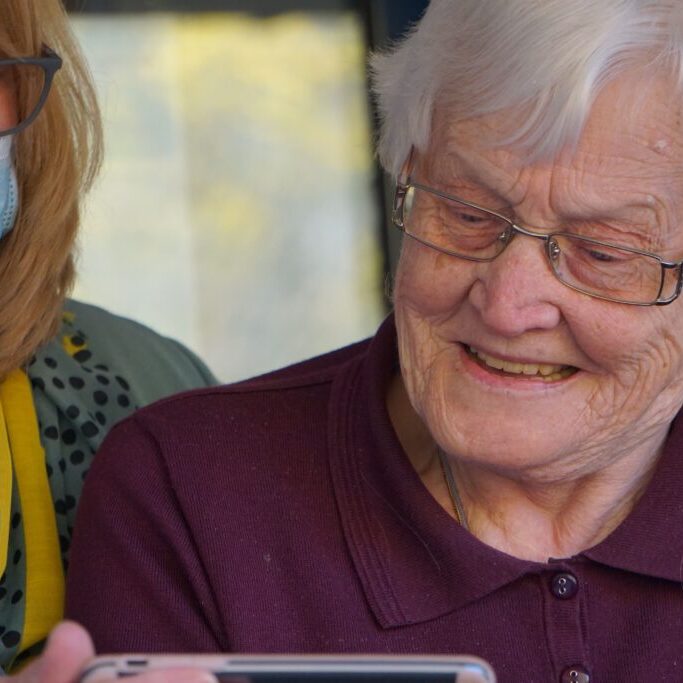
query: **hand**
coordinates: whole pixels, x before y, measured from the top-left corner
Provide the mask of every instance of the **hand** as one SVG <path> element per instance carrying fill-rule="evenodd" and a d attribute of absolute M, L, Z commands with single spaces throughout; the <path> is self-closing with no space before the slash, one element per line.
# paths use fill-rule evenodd
<path fill-rule="evenodd" d="M 13 683 L 77 683 L 79 674 L 87 661 L 95 655 L 93 644 L 87 632 L 78 624 L 71 622 L 63 622 L 54 629 L 49 637 L 44 651 L 40 657 L 19 673 L 9 678 Z M 205 672 L 187 669 L 170 671 L 159 671 L 140 675 L 132 678 L 137 683 L 219 683 L 214 676 Z"/>

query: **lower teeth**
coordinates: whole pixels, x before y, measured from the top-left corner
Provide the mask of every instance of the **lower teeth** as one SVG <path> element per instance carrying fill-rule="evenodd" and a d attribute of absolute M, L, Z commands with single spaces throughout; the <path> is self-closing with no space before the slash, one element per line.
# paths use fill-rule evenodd
<path fill-rule="evenodd" d="M 546 382 L 552 382 L 561 380 L 566 378 L 572 375 L 576 370 L 572 368 L 568 368 L 561 371 L 547 376 L 536 375 L 539 376 Z"/>

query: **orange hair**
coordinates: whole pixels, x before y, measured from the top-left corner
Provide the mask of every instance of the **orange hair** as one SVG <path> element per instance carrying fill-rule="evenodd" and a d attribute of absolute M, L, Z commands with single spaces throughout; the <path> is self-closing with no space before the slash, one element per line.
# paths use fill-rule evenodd
<path fill-rule="evenodd" d="M 69 25 L 69 20 L 59 0 L 3 0 L 0 4 L 0 51 L 5 57 L 39 56 L 43 45 L 49 46 L 63 58 L 64 66 L 57 73 L 45 106 L 35 121 L 16 136 L 15 149 L 20 198 L 19 214 L 14 229 L 0 243 L 0 377 L 25 364 L 40 346 L 56 333 L 63 301 L 73 283 L 75 241 L 80 220 L 81 200 L 91 185 L 100 165 L 102 153 L 102 134 L 100 114 L 92 81 L 86 64 Z"/>

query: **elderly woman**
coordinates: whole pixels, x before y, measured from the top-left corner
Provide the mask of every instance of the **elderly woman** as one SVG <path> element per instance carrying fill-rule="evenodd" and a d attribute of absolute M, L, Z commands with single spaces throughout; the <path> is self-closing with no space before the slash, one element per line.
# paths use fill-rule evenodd
<path fill-rule="evenodd" d="M 59 0 L 4 0 L 0 5 L 0 308 L 4 311 L 0 334 L 0 674 L 37 650 L 63 610 L 64 577 L 77 501 L 94 452 L 109 428 L 136 407 L 178 390 L 212 384 L 211 374 L 196 357 L 175 342 L 158 337 L 142 326 L 65 298 L 74 277 L 74 252 L 81 201 L 98 168 L 101 151 L 101 126 L 93 88 Z M 66 626 L 56 635 L 59 652 L 51 661 L 59 663 L 73 642 L 81 655 L 89 650 L 83 635 Z"/>
<path fill-rule="evenodd" d="M 432 0 L 423 19 L 404 41 L 372 64 L 384 122 L 379 155 L 397 181 L 394 221 L 406 236 L 393 290 L 395 310 L 371 340 L 239 385 L 187 394 L 147 408 L 111 431 L 85 489 L 72 557 L 68 611 L 91 628 L 99 650 L 309 652 L 473 653 L 491 661 L 501 681 L 680 681 L 683 649 L 683 427 L 676 417 L 683 403 L 683 317 L 680 306 L 683 241 L 683 15 L 680 0 Z"/>

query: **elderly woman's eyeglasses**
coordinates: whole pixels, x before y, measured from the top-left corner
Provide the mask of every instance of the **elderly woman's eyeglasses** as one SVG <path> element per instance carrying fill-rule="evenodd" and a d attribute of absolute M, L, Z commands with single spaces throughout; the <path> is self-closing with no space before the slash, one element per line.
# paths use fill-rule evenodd
<path fill-rule="evenodd" d="M 10 58 L 0 59 L 0 137 L 15 134 L 27 127 L 37 116 L 46 102 L 55 73 L 62 67 L 62 59 L 53 51 L 44 45 L 40 57 Z"/>
<path fill-rule="evenodd" d="M 397 185 L 393 210 L 393 223 L 411 238 L 426 246 L 451 256 L 477 262 L 488 262 L 499 256 L 517 234 L 538 239 L 544 242 L 544 252 L 553 273 L 564 285 L 590 296 L 619 303 L 645 306 L 670 304 L 681 293 L 683 260 L 672 262 L 652 253 L 565 232 L 545 234 L 532 231 L 515 223 L 505 216 L 459 198 L 408 180 Z"/>

